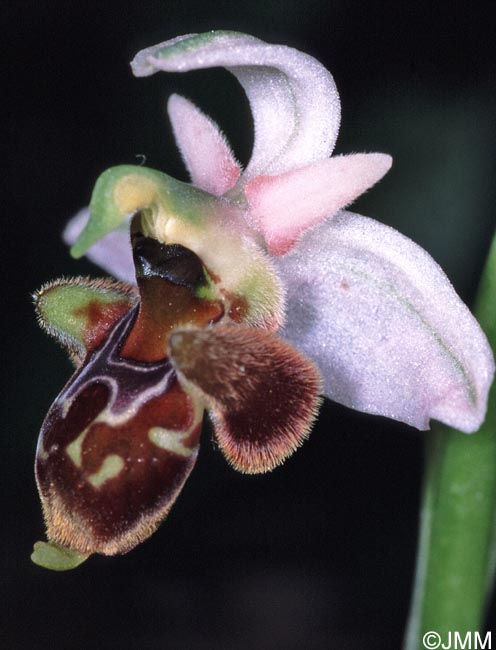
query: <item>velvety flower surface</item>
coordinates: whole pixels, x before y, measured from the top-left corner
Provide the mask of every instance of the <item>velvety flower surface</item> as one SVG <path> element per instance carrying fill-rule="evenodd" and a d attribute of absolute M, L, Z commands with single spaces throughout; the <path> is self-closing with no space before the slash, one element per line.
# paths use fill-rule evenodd
<path fill-rule="evenodd" d="M 79 278 L 48 284 L 35 296 L 40 323 L 68 348 L 79 369 L 52 406 L 40 436 L 37 473 L 50 540 L 80 555 L 125 552 L 150 534 L 167 513 L 194 464 L 204 408 L 210 413 L 221 449 L 234 467 L 245 472 L 268 471 L 284 460 L 306 439 L 318 407 L 320 393 L 357 410 L 384 415 L 426 429 L 432 417 L 471 433 L 483 420 L 494 369 L 493 358 L 484 334 L 437 264 L 420 247 L 390 228 L 342 209 L 386 174 L 392 162 L 388 155 L 373 153 L 331 157 L 339 127 L 340 103 L 332 76 L 313 58 L 288 47 L 269 44 L 234 31 L 181 36 L 138 53 L 131 65 L 136 76 L 224 66 L 238 78 L 249 98 L 254 120 L 255 140 L 250 163 L 242 170 L 216 124 L 185 98 L 173 95 L 167 106 L 177 143 L 193 183 L 185 184 L 145 167 L 123 166 L 108 170 L 97 181 L 90 206 L 71 221 L 64 234 L 76 257 L 84 254 L 125 283 Z"/>

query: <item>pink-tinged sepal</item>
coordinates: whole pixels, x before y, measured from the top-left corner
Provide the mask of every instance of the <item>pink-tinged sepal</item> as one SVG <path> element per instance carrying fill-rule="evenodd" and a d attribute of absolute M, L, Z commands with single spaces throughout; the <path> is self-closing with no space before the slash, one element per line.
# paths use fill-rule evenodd
<path fill-rule="evenodd" d="M 194 465 L 197 453 L 202 412 L 180 386 L 170 361 L 166 359 L 152 363 L 120 357 L 120 351 L 132 328 L 136 315 L 135 307 L 120 319 L 102 345 L 92 353 L 56 399 L 43 423 L 37 451 L 36 473 L 50 541 L 83 554 L 97 553 L 112 554 L 127 552 L 150 535 L 166 515 Z"/>
<path fill-rule="evenodd" d="M 287 319 L 282 335 L 316 363 L 323 375 L 325 395 L 353 409 L 386 416 L 428 430 L 430 419 L 436 419 L 467 433 L 476 431 L 484 420 L 489 389 L 494 375 L 494 360 L 490 346 L 478 323 L 457 295 L 447 277 L 427 252 L 398 232 L 371 219 L 342 211 L 331 220 L 304 235 L 299 246 L 287 255 L 277 258 L 275 263 L 287 287 Z"/>
<path fill-rule="evenodd" d="M 182 379 L 194 387 L 205 401 L 214 424 L 217 440 L 228 461 L 239 471 L 252 474 L 270 471 L 290 456 L 307 438 L 319 407 L 320 376 L 314 365 L 290 345 L 262 330 L 225 326 L 219 326 L 209 329 L 182 330 L 173 334 L 170 340 L 170 356 Z"/>

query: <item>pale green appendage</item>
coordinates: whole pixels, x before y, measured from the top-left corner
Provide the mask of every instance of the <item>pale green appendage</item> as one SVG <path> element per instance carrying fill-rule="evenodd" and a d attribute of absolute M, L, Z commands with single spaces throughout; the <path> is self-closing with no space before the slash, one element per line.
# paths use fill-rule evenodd
<path fill-rule="evenodd" d="M 427 631 L 437 631 L 446 643 L 449 631 L 458 631 L 464 639 L 466 632 L 474 632 L 483 628 L 487 605 L 494 581 L 496 548 L 496 384 L 493 385 L 489 395 L 487 416 L 484 423 L 476 434 L 469 436 L 445 427 L 427 435 L 427 463 L 421 512 L 418 556 L 414 592 L 405 642 L 405 650 L 423 650 L 422 637 Z M 494 351 L 496 351 L 496 236 L 493 241 L 479 287 L 475 313 Z"/>
<path fill-rule="evenodd" d="M 75 278 L 66 280 L 64 279 L 45 285 L 34 296 L 37 315 L 40 325 L 50 334 L 70 349 L 84 352 L 85 331 L 87 331 L 89 314 L 87 310 L 89 305 L 109 305 L 116 303 L 128 302 L 131 307 L 137 300 L 131 289 L 127 290 L 122 284 L 109 280 L 91 280 L 84 278 Z"/>
<path fill-rule="evenodd" d="M 110 232 L 118 228 L 129 216 L 138 211 L 146 211 L 148 219 L 165 218 L 175 216 L 196 225 L 203 215 L 205 206 L 211 201 L 209 195 L 188 184 L 180 182 L 161 172 L 144 167 L 127 165 L 122 165 L 110 169 L 101 174 L 94 188 L 90 204 L 90 218 L 85 228 L 72 248 L 70 253 L 78 259 L 96 242 Z"/>
<path fill-rule="evenodd" d="M 64 571 L 74 569 L 85 561 L 89 556 L 51 542 L 38 541 L 34 545 L 34 549 L 30 559 L 36 564 L 45 568 L 57 571 Z"/>

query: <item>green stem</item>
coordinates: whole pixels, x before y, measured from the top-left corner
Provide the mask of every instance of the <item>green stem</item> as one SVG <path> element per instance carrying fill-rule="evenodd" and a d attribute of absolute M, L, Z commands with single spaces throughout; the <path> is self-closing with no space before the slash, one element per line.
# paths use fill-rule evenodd
<path fill-rule="evenodd" d="M 404 650 L 423 650 L 422 636 L 427 632 L 435 630 L 446 644 L 449 632 L 458 631 L 464 639 L 465 633 L 479 631 L 484 621 L 486 604 L 492 588 L 496 557 L 496 385 L 494 383 L 489 396 L 488 410 L 485 422 L 477 433 L 470 436 L 445 427 L 427 435 L 426 465 L 420 522 L 419 544 L 414 591 Z M 480 283 L 475 313 L 492 346 L 496 352 L 496 240 L 495 236 Z"/>

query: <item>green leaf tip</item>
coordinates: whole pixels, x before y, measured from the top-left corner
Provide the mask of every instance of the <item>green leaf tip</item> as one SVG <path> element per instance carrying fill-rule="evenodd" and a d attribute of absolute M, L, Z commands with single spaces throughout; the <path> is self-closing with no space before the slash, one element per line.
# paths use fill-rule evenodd
<path fill-rule="evenodd" d="M 34 563 L 44 568 L 56 571 L 64 571 L 74 569 L 85 561 L 89 556 L 51 542 L 38 541 L 34 544 L 34 548 L 31 559 Z"/>

